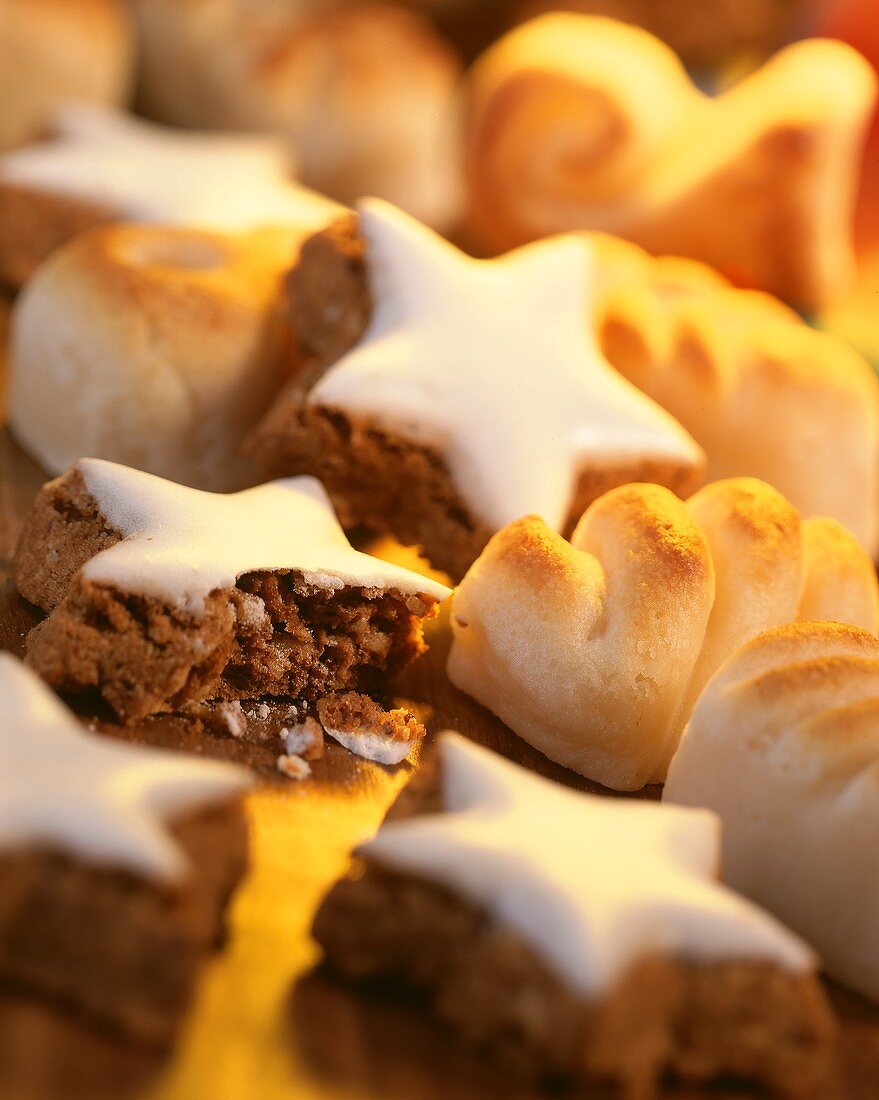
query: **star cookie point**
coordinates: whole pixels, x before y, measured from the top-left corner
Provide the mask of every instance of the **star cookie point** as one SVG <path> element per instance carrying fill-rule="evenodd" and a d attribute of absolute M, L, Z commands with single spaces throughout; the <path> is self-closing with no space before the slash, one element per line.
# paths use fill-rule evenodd
<path fill-rule="evenodd" d="M 21 594 L 48 614 L 29 636 L 26 661 L 59 691 L 99 692 L 127 725 L 159 711 L 178 711 L 192 704 L 229 702 L 280 696 L 304 702 L 339 692 L 374 692 L 425 649 L 423 625 L 450 591 L 443 583 L 353 549 L 322 488 L 312 477 L 289 478 L 230 494 L 209 493 L 102 460 L 83 459 L 41 489 L 25 522 L 15 556 L 15 582 Z"/>
<path fill-rule="evenodd" d="M 165 881 L 178 881 L 187 870 L 186 859 L 163 823 L 182 814 L 242 794 L 252 782 L 244 769 L 225 763 L 131 745 L 87 732 L 31 670 L 9 655 L 0 655 L 0 691 L 3 701 L 0 729 L 0 846 L 29 843 L 61 847 L 95 863 L 124 867 L 143 875 Z"/>
<path fill-rule="evenodd" d="M 247 825 L 241 800 L 253 782 L 247 770 L 224 762 L 132 744 L 88 731 L 33 673 L 9 654 L 0 655 L 0 944 L 0 980 L 89 1023 L 98 1022 L 150 1046 L 168 1046 L 191 999 L 198 972 L 224 935 L 226 906 L 247 866 Z"/>
<path fill-rule="evenodd" d="M 333 888 L 317 914 L 313 931 L 333 967 L 352 979 L 394 978 L 427 995 L 427 1004 L 470 1045 L 513 1062 L 518 1074 L 606 1084 L 611 1079 L 630 1086 L 631 1095 L 653 1095 L 658 1081 L 670 1072 L 704 1082 L 727 1074 L 772 1085 L 789 1081 L 792 1058 L 804 1084 L 823 1079 L 832 1068 L 833 1020 L 815 971 L 816 960 L 809 947 L 770 916 L 718 882 L 720 822 L 705 810 L 668 814 L 664 805 L 579 793 L 519 767 L 448 732 L 423 764 L 374 839 L 359 847 L 354 869 Z"/>
<path fill-rule="evenodd" d="M 416 442 L 440 450 L 477 521 L 493 529 L 528 512 L 539 512 L 556 529 L 564 525 L 581 472 L 592 463 L 654 461 L 694 468 L 703 460 L 698 447 L 677 423 L 613 370 L 601 354 L 588 322 L 588 305 L 594 266 L 589 243 L 574 236 L 556 238 L 489 261 L 473 259 L 388 204 L 369 201 L 362 206 L 362 230 L 367 243 L 372 285 L 378 301 L 374 316 L 362 340 L 327 371 L 307 395 L 308 405 L 364 416 L 386 430 L 398 430 Z"/>

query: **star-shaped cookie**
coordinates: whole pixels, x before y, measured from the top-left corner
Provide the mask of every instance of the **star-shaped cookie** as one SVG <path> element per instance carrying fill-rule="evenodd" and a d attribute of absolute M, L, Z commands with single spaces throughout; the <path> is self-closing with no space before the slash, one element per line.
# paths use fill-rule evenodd
<path fill-rule="evenodd" d="M 368 330 L 358 344 L 327 371 L 308 394 L 308 404 L 360 416 L 416 444 L 433 448 L 444 458 L 460 494 L 479 523 L 494 530 L 527 513 L 536 512 L 557 530 L 564 525 L 581 473 L 590 466 L 649 461 L 686 469 L 700 468 L 702 452 L 677 421 L 616 373 L 600 352 L 589 323 L 594 261 L 589 243 L 575 234 L 527 246 L 491 262 L 470 258 L 410 217 L 381 200 L 366 200 L 359 205 L 360 229 L 366 241 L 374 310 Z"/>
<path fill-rule="evenodd" d="M 190 488 L 105 460 L 83 459 L 75 466 L 108 524 L 123 536 L 121 541 L 95 555 L 81 570 L 89 581 L 108 584 L 122 591 L 155 597 L 191 612 L 199 612 L 207 595 L 216 589 L 233 587 L 242 574 L 259 570 L 299 570 L 307 583 L 330 591 L 352 584 L 365 587 L 394 588 L 407 594 L 426 593 L 441 601 L 450 593 L 444 585 L 352 549 L 319 482 L 309 476 L 278 481 L 233 494 L 216 494 Z"/>
<path fill-rule="evenodd" d="M 291 151 L 284 141 L 270 137 L 183 132 L 161 127 L 120 112 L 84 105 L 66 107 L 57 115 L 51 139 L 0 156 L 0 182 L 102 205 L 126 219 L 230 232 L 248 231 L 270 226 L 289 226 L 301 229 L 323 226 L 344 208 L 295 182 Z"/>
<path fill-rule="evenodd" d="M 106 461 L 85 458 L 42 488 L 25 520 L 13 563 L 14 582 L 23 596 L 49 614 L 28 636 L 27 663 L 60 692 L 99 692 L 124 722 L 132 724 L 151 714 L 209 700 L 237 700 L 279 696 L 313 702 L 330 694 L 375 691 L 424 650 L 423 624 L 450 591 L 442 584 L 354 549 L 346 539 L 321 484 L 309 476 L 273 482 L 227 496 L 197 490 Z"/>
<path fill-rule="evenodd" d="M 815 965 L 811 949 L 771 917 L 718 882 L 720 821 L 709 811 L 578 793 L 539 777 L 456 735 L 445 733 L 440 743 L 444 812 L 390 821 L 358 853 L 384 866 L 433 881 L 480 907 L 526 940 L 565 981 L 589 997 L 607 990 L 633 961 L 656 952 L 701 962 L 732 959 L 771 961 L 789 972 L 805 972 Z"/>
<path fill-rule="evenodd" d="M 151 879 L 175 880 L 186 870 L 184 856 L 165 825 L 171 819 L 233 797 L 250 786 L 248 771 L 230 764 L 128 744 L 89 733 L 31 671 L 13 657 L 3 653 L 0 664 L 0 849 L 29 845 L 45 845 L 72 853 L 92 864 L 120 866 Z"/>

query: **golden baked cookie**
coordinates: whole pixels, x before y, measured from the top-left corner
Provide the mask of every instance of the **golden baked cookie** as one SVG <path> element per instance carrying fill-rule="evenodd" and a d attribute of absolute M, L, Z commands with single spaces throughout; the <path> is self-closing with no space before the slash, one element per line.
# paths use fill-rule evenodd
<path fill-rule="evenodd" d="M 393 4 L 356 2 L 328 4 L 287 0 L 259 5 L 242 0 L 134 0 L 142 41 L 141 101 L 146 111 L 159 119 L 184 127 L 271 132 L 291 137 L 299 158 L 304 183 L 348 203 L 363 195 L 377 195 L 393 201 L 432 224 L 447 225 L 458 217 L 461 194 L 457 137 L 456 95 L 461 66 L 450 47 L 417 15 Z"/>
<path fill-rule="evenodd" d="M 879 589 L 873 563 L 854 537 L 832 519 L 802 519 L 796 509 L 772 487 L 753 479 L 741 478 L 710 484 L 685 504 L 660 486 L 630 485 L 609 492 L 588 508 L 568 543 L 536 517 L 523 518 L 495 535 L 455 592 L 451 615 L 453 642 L 447 667 L 452 682 L 498 715 L 514 732 L 554 760 L 606 786 L 630 791 L 663 779 L 698 694 L 718 666 L 743 643 L 775 626 L 818 615 L 873 630 L 879 626 Z"/>
<path fill-rule="evenodd" d="M 711 808 L 723 820 L 723 865 L 730 884 L 768 908 L 809 941 L 820 954 L 828 974 L 874 1000 L 879 1000 L 879 960 L 874 946 L 879 897 L 874 870 L 879 833 L 879 637 L 839 623 L 800 622 L 765 633 L 740 650 L 723 665 L 702 694 L 669 771 L 664 801 Z"/>
<path fill-rule="evenodd" d="M 591 228 L 625 236 L 653 252 L 689 256 L 711 263 L 738 283 L 766 290 L 802 308 L 816 308 L 843 290 L 853 275 L 851 227 L 861 145 L 876 98 L 876 73 L 858 53 L 842 43 L 825 40 L 801 41 L 779 52 L 760 69 L 714 99 L 697 90 L 672 50 L 644 30 L 601 17 L 559 13 L 537 18 L 508 34 L 482 56 L 470 76 L 467 145 L 467 180 L 472 230 L 489 248 L 502 249 L 560 231 Z"/>
<path fill-rule="evenodd" d="M 603 352 L 617 370 L 676 417 L 706 452 L 708 481 L 743 475 L 761 478 L 783 493 L 805 516 L 830 515 L 851 530 L 875 558 L 879 551 L 879 386 L 868 362 L 844 341 L 809 327 L 798 315 L 767 294 L 733 288 L 713 270 L 701 263 L 673 257 L 652 257 L 631 243 L 603 234 L 589 234 L 597 253 L 597 286 L 594 315 Z"/>

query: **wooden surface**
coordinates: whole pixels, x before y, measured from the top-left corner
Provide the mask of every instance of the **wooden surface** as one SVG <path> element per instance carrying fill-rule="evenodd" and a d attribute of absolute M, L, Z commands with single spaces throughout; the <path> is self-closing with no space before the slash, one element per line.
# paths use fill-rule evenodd
<path fill-rule="evenodd" d="M 320 970 L 309 927 L 320 898 L 343 869 L 350 848 L 373 832 L 413 765 L 390 769 L 364 762 L 331 743 L 309 782 L 283 780 L 273 768 L 278 745 L 251 751 L 232 739 L 204 734 L 196 724 L 165 718 L 145 725 L 144 740 L 254 761 L 264 785 L 248 800 L 252 834 L 252 868 L 232 907 L 230 941 L 204 974 L 192 1012 L 173 1055 L 161 1061 L 92 1030 L 41 1004 L 0 996 L 0 1099 L 5 1100 L 123 1100 L 127 1097 L 162 1100 L 534 1100 L 534 1094 L 467 1056 L 416 1007 L 366 996 L 341 986 Z M 497 750 L 563 782 L 587 786 L 513 737 L 501 724 L 449 685 L 443 672 L 448 628 L 442 619 L 430 629 L 431 650 L 397 683 L 398 697 L 420 713 L 431 733 L 452 726 Z M 20 519 L 44 477 L 3 430 L 0 443 L 0 647 L 20 653 L 35 614 L 8 585 L 8 565 Z M 853 999 L 836 993 L 845 1021 L 844 1048 L 847 1083 L 841 1097 L 879 1097 L 879 1014 Z M 104 721 L 105 732 L 120 733 Z"/>

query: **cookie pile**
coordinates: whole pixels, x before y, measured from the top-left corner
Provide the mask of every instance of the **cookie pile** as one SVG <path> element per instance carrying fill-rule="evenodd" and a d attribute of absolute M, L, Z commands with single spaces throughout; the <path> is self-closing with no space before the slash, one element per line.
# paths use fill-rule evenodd
<path fill-rule="evenodd" d="M 377 835 L 362 845 L 315 915 L 314 937 L 341 976 L 408 986 L 466 1043 L 528 1077 L 651 1097 L 666 1077 L 695 1084 L 734 1078 L 781 1095 L 831 1096 L 839 1026 L 819 974 L 878 999 L 876 830 L 879 825 L 879 381 L 858 352 L 803 319 L 844 290 L 856 264 L 851 226 L 861 140 L 876 99 L 876 75 L 851 48 L 817 39 L 792 44 L 718 97 L 703 94 L 671 49 L 645 30 L 590 14 L 542 14 L 491 44 L 465 76 L 450 43 L 405 6 L 88 0 L 94 38 L 86 52 L 61 0 L 32 9 L 0 0 L 26 54 L 44 16 L 79 62 L 44 82 L 0 143 L 0 279 L 11 294 L 8 427 L 48 476 L 19 532 L 11 579 L 36 616 L 21 660 L 0 657 L 0 980 L 152 1047 L 171 1044 L 247 862 L 244 802 L 257 771 L 136 743 L 156 716 L 215 723 L 256 770 L 271 708 L 285 708 L 274 776 L 306 798 L 321 775 L 325 736 L 379 768 L 420 763 Z M 448 633 L 447 680 L 536 750 L 589 782 L 590 794 L 537 775 L 390 702 L 393 678 Z M 417 571 L 366 552 L 376 537 L 419 550 Z M 112 719 L 119 740 L 85 727 L 81 715 Z M 0 23 L 0 58 L 15 51 L 14 34 Z M 141 118 L 125 110 L 136 80 Z"/>

